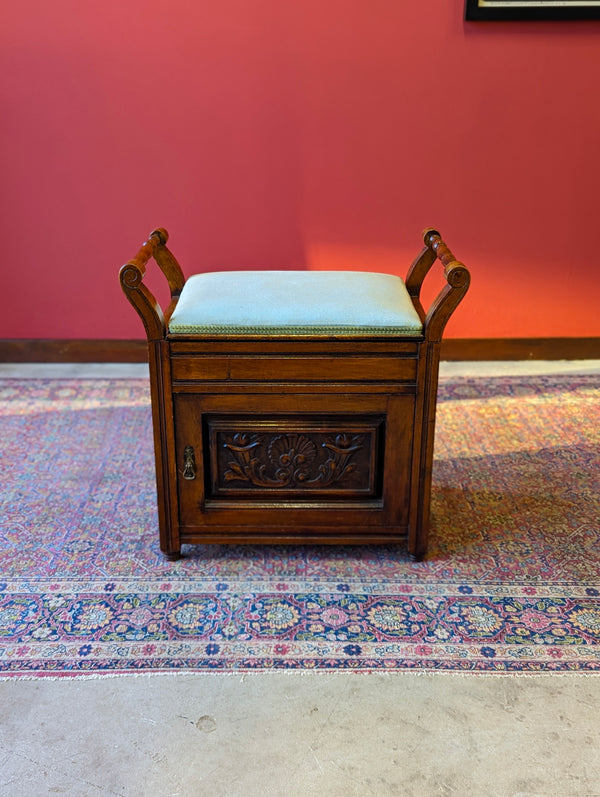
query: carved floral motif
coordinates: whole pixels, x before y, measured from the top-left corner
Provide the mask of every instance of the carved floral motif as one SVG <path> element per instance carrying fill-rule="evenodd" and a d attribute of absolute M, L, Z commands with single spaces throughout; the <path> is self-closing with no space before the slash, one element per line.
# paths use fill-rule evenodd
<path fill-rule="evenodd" d="M 352 460 L 354 454 L 363 447 L 364 435 L 342 433 L 322 436 L 293 433 L 271 435 L 245 432 L 241 432 L 225 436 L 223 445 L 234 457 L 226 463 L 227 467 L 223 476 L 225 482 L 242 481 L 258 487 L 281 488 L 326 487 L 339 483 L 355 472 L 355 464 Z"/>

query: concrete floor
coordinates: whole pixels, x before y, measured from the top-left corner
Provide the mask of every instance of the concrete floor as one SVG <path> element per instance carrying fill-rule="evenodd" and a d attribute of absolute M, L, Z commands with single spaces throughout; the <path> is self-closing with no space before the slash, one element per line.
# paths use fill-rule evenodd
<path fill-rule="evenodd" d="M 385 675 L 274 673 L 242 676 L 220 675 L 131 676 L 92 680 L 0 681 L 0 797 L 37 797 L 41 795 L 148 797 L 271 797 L 338 796 L 467 797 L 600 797 L 600 678 L 581 675 L 503 676 L 400 673 Z M 584 372 L 600 373 L 599 360 L 580 363 L 443 363 L 442 375 L 472 374 Z M 0 366 L 0 376 L 144 376 L 146 366 Z"/>
<path fill-rule="evenodd" d="M 144 378 L 148 376 L 148 366 L 144 363 L 114 363 L 110 364 L 82 363 L 0 363 L 0 378 L 96 378 Z M 440 367 L 440 376 L 494 376 L 528 374 L 567 374 L 571 373 L 586 374 L 600 374 L 600 359 L 595 360 L 559 361 L 537 361 L 441 362 Z"/>
<path fill-rule="evenodd" d="M 2 734 L 0 744 L 0 794 L 9 797 L 35 797 L 39 795 L 160 797 L 238 797 L 323 795 L 327 797 L 382 796 L 427 797 L 589 797 L 600 794 L 600 728 L 598 716 L 599 678 L 580 676 L 455 676 L 446 674 L 342 675 L 253 674 L 246 677 L 201 675 L 131 677 L 78 681 L 25 681 L 0 683 Z"/>

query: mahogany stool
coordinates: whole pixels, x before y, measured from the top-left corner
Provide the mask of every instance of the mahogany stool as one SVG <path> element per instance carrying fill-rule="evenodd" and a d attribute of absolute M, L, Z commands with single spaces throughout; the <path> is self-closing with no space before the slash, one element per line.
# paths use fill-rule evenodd
<path fill-rule="evenodd" d="M 163 228 L 153 231 L 136 256 L 120 269 L 121 288 L 144 322 L 148 342 L 161 549 L 168 559 L 179 558 L 182 544 L 231 543 L 311 544 L 406 543 L 413 558 L 422 559 L 427 551 L 431 481 L 440 344 L 446 323 L 468 289 L 471 274 L 456 260 L 435 229 L 424 231 L 425 246 L 413 263 L 404 282 L 397 276 L 365 272 L 265 271 L 210 272 L 186 278 L 166 244 L 169 236 Z M 143 281 L 147 263 L 153 256 L 168 281 L 172 300 L 164 312 Z M 437 258 L 442 262 L 446 283 L 426 313 L 419 299 L 422 282 Z"/>

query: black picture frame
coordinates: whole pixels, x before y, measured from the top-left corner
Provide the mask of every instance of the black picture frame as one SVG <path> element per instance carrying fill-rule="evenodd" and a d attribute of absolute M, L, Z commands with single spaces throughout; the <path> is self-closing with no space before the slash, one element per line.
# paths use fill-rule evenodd
<path fill-rule="evenodd" d="M 465 19 L 469 21 L 521 20 L 583 20 L 600 19 L 600 0 L 465 0 Z"/>

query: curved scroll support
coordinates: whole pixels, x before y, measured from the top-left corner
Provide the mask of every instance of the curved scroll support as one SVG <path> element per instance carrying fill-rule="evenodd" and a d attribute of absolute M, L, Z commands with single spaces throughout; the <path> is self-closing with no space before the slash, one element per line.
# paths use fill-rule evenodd
<path fill-rule="evenodd" d="M 426 245 L 414 261 L 409 270 L 405 282 L 405 286 L 422 321 L 425 321 L 426 314 L 420 300 L 420 293 L 424 280 L 436 259 L 436 253 Z"/>
<path fill-rule="evenodd" d="M 127 263 L 120 269 L 119 276 L 122 288 L 126 296 L 141 318 L 145 328 L 148 341 L 164 339 L 166 332 L 166 324 L 162 309 L 154 296 L 143 283 L 143 271 L 134 260 Z"/>
<path fill-rule="evenodd" d="M 177 260 L 167 248 L 168 232 L 163 228 L 157 228 L 152 232 L 135 257 L 123 266 L 120 271 L 120 284 L 126 296 L 141 318 L 145 328 L 148 341 L 163 340 L 166 335 L 166 324 L 172 313 L 185 282 L 185 278 Z M 151 291 L 144 285 L 143 280 L 148 262 L 151 258 L 155 260 L 168 281 L 172 301 L 164 312 Z"/>
<path fill-rule="evenodd" d="M 156 237 L 160 240 L 160 245 L 155 247 L 154 253 L 154 257 L 164 275 L 167 279 L 172 300 L 168 310 L 164 314 L 169 317 L 180 294 L 185 283 L 185 277 L 177 260 L 166 246 L 168 239 L 168 232 L 163 228 L 158 228 L 151 233 L 150 238 Z"/>
<path fill-rule="evenodd" d="M 469 288 L 470 282 L 470 273 L 464 264 L 457 260 L 442 239 L 438 231 L 433 229 L 427 229 L 424 233 L 424 241 L 431 257 L 439 259 L 444 267 L 444 275 L 447 283 L 432 303 L 426 315 L 424 325 L 426 337 L 433 342 L 437 342 L 441 340 L 444 329 L 449 319 Z"/>

